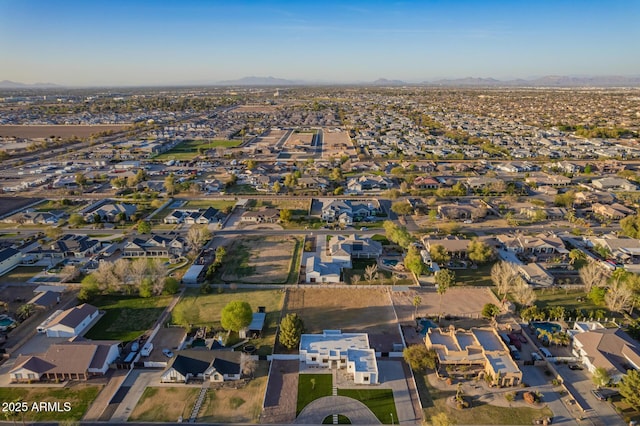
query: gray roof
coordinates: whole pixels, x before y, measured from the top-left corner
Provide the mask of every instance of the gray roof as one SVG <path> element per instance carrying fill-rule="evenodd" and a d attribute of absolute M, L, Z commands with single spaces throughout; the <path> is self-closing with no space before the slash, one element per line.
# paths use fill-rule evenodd
<path fill-rule="evenodd" d="M 7 248 L 5 249 L 0 251 L 0 262 L 2 262 L 20 253 L 19 251 L 13 248 Z"/>

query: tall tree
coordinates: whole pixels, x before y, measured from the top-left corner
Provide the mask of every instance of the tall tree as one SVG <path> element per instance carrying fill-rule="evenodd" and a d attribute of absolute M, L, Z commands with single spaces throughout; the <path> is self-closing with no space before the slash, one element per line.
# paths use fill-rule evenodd
<path fill-rule="evenodd" d="M 364 273 L 365 281 L 366 279 L 369 284 L 372 284 L 374 280 L 378 277 L 378 265 L 376 264 L 371 264 L 366 267 Z"/>
<path fill-rule="evenodd" d="M 415 295 L 412 301 L 412 303 L 415 309 L 414 310 L 414 318 L 418 317 L 417 316 L 417 311 L 422 301 L 422 299 L 419 295 Z"/>
<path fill-rule="evenodd" d="M 435 244 L 430 247 L 429 252 L 431 259 L 438 264 L 442 264 L 449 261 L 451 257 L 446 250 L 445 247 L 440 244 Z"/>
<path fill-rule="evenodd" d="M 174 194 L 176 189 L 176 181 L 175 176 L 172 172 L 165 178 L 164 182 L 164 186 L 167 193 L 170 196 Z"/>
<path fill-rule="evenodd" d="M 420 252 L 417 247 L 413 246 L 409 246 L 407 253 L 404 260 L 404 264 L 407 269 L 412 272 L 418 276 L 422 275 L 428 272 L 428 267 L 423 261 Z"/>
<path fill-rule="evenodd" d="M 477 239 L 473 239 L 469 244 L 468 251 L 468 255 L 469 259 L 476 263 L 481 264 L 485 263 L 489 261 L 493 258 L 495 254 L 493 248 L 484 242 Z"/>
<path fill-rule="evenodd" d="M 221 315 L 221 324 L 224 329 L 237 332 L 251 324 L 253 316 L 251 306 L 247 302 L 236 300 L 228 303 L 223 309 Z"/>
<path fill-rule="evenodd" d="M 509 292 L 513 285 L 514 281 L 517 276 L 514 265 L 506 261 L 501 261 L 493 265 L 491 272 L 491 278 L 496 287 L 497 293 L 503 297 Z"/>
<path fill-rule="evenodd" d="M 536 296 L 534 291 L 522 278 L 518 276 L 515 280 L 512 293 L 514 297 L 517 302 L 524 306 L 531 306 L 536 299 Z"/>
<path fill-rule="evenodd" d="M 446 269 L 441 269 L 435 276 L 435 281 L 437 285 L 437 292 L 439 295 L 440 300 L 439 307 L 439 311 L 442 312 L 442 300 L 443 296 L 454 282 L 455 280 L 455 274 L 453 271 Z"/>
<path fill-rule="evenodd" d="M 304 324 L 302 319 L 295 313 L 288 313 L 282 320 L 280 324 L 279 335 L 279 342 L 285 347 L 290 350 L 298 347 L 299 345 L 301 336 L 304 332 Z"/>
<path fill-rule="evenodd" d="M 401 201 L 392 203 L 391 208 L 392 211 L 398 215 L 403 216 L 409 215 L 413 213 L 413 207 L 405 200 L 406 201 Z"/>
<path fill-rule="evenodd" d="M 579 275 L 583 284 L 585 288 L 585 292 L 589 293 L 593 287 L 600 287 L 604 285 L 606 281 L 606 278 L 603 269 L 595 262 L 588 262 L 590 263 L 583 267 L 579 271 Z"/>
<path fill-rule="evenodd" d="M 491 303 L 488 303 L 483 306 L 482 313 L 483 318 L 491 319 L 495 318 L 500 312 L 500 308 L 496 305 Z"/>
<path fill-rule="evenodd" d="M 424 344 L 417 344 L 409 346 L 403 350 L 403 358 L 415 373 L 423 372 L 427 369 L 435 369 L 437 365 L 437 353 L 432 350 L 428 350 Z"/>
<path fill-rule="evenodd" d="M 192 252 L 196 255 L 198 254 L 204 245 L 211 237 L 211 233 L 206 224 L 200 225 L 192 225 L 188 232 L 187 231 L 186 241 Z"/>
<path fill-rule="evenodd" d="M 619 392 L 626 402 L 637 410 L 640 409 L 640 374 L 639 370 L 629 369 L 618 385 Z"/>

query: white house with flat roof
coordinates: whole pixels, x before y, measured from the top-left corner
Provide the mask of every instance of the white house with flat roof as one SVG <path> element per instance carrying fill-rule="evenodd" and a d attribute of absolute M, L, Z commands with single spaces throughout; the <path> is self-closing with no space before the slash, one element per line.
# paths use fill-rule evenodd
<path fill-rule="evenodd" d="M 300 341 L 299 360 L 307 364 L 327 368 L 346 368 L 348 373 L 352 373 L 355 384 L 378 384 L 378 371 L 375 351 L 369 347 L 368 333 L 343 333 L 339 330 L 324 330 L 322 334 L 303 334 Z"/>

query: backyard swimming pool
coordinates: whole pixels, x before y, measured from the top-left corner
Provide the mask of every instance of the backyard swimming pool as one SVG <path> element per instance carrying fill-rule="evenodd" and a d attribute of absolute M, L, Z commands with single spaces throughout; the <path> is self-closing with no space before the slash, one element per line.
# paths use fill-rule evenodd
<path fill-rule="evenodd" d="M 9 317 L 6 315 L 0 315 L 0 331 L 4 331 L 6 330 L 13 325 L 14 325 L 15 321 L 13 318 Z"/>
<path fill-rule="evenodd" d="M 394 267 L 398 264 L 398 260 L 394 259 L 382 259 L 382 262 L 384 266 L 390 267 Z"/>
<path fill-rule="evenodd" d="M 537 321 L 535 322 L 531 322 L 530 325 L 532 328 L 536 330 L 537 334 L 539 334 L 538 330 L 540 329 L 546 331 L 550 333 L 553 333 L 562 331 L 562 327 L 559 324 L 551 322 L 545 321 Z"/>
<path fill-rule="evenodd" d="M 436 323 L 429 319 L 425 318 L 419 320 L 419 324 L 421 325 L 420 335 L 426 336 L 427 333 L 429 328 L 437 328 L 439 327 Z"/>

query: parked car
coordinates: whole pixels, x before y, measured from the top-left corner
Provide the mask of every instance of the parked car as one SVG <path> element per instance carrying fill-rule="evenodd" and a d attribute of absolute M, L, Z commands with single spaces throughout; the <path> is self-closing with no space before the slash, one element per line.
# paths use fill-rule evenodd
<path fill-rule="evenodd" d="M 592 393 L 596 398 L 597 399 L 601 401 L 605 401 L 609 398 L 610 398 L 619 394 L 619 392 L 615 390 L 601 388 L 603 389 L 592 389 L 591 391 Z"/>
<path fill-rule="evenodd" d="M 577 364 L 569 364 L 568 367 L 569 369 L 574 370 L 583 370 L 583 367 L 581 365 Z"/>
<path fill-rule="evenodd" d="M 162 350 L 162 353 L 169 358 L 172 358 L 174 355 L 172 351 L 166 348 Z"/>

